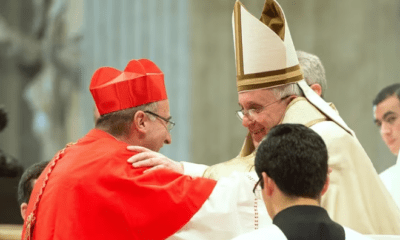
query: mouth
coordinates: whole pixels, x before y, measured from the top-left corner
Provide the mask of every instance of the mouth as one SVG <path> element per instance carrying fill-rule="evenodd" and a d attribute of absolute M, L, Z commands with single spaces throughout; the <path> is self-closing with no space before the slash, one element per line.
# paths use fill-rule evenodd
<path fill-rule="evenodd" d="M 389 140 L 385 141 L 386 145 L 387 145 L 391 152 L 395 154 L 396 153 L 399 151 L 399 147 L 400 143 L 398 143 L 397 139 L 387 139 Z"/>
<path fill-rule="evenodd" d="M 394 144 L 396 141 L 395 139 L 389 139 L 386 143 L 388 144 L 386 145 L 390 145 L 389 146 Z"/>
<path fill-rule="evenodd" d="M 264 128 L 261 128 L 261 129 L 254 131 L 250 131 L 252 135 L 257 135 L 263 132 L 264 130 Z"/>

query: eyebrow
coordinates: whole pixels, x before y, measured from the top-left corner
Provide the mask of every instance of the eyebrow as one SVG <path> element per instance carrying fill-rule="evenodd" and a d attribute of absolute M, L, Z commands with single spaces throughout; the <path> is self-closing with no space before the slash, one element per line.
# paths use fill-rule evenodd
<path fill-rule="evenodd" d="M 383 119 L 385 119 L 389 116 L 396 113 L 392 112 L 394 111 L 390 111 L 386 112 L 383 116 Z"/>
<path fill-rule="evenodd" d="M 395 116 L 395 112 L 391 111 L 389 111 L 385 113 L 382 118 L 383 120 L 387 120 L 385 119 L 389 117 L 389 116 L 394 114 Z M 377 119 L 374 119 L 374 123 L 376 124 L 381 123 L 381 121 Z"/>
<path fill-rule="evenodd" d="M 250 107 L 248 108 L 261 107 L 264 105 L 254 102 L 249 102 L 247 105 Z M 243 108 L 243 106 L 239 103 L 238 102 L 239 107 Z"/>

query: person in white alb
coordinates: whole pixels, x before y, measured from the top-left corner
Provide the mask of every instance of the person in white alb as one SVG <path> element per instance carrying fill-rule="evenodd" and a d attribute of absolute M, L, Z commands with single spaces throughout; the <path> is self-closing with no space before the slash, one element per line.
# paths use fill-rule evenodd
<path fill-rule="evenodd" d="M 327 191 L 329 186 L 328 165 L 328 154 L 326 146 L 323 140 L 315 131 L 300 124 L 281 124 L 271 129 L 258 148 L 255 159 L 255 170 L 259 178 L 259 180 L 253 189 L 261 194 L 269 214 L 273 221 L 273 225 L 239 236 L 233 240 L 262 239 L 278 240 L 282 239 L 333 240 L 370 239 L 358 233 L 333 221 L 328 214 L 326 210 L 320 207 L 320 198 Z"/>
<path fill-rule="evenodd" d="M 395 164 L 381 173 L 379 176 L 396 202 L 398 207 L 400 208 L 400 161 L 399 159 L 400 143 L 400 82 L 386 87 L 379 92 L 373 102 L 373 106 L 374 122 L 378 127 L 382 138 L 385 143 L 393 154 L 397 156 L 397 160 Z"/>

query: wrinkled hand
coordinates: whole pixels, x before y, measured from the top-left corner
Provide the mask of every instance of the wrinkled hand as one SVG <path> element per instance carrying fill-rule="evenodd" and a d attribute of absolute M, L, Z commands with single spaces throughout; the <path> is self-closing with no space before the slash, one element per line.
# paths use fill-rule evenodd
<path fill-rule="evenodd" d="M 128 150 L 137 152 L 139 153 L 131 157 L 127 160 L 134 168 L 145 167 L 152 167 L 144 171 L 145 172 L 151 171 L 162 168 L 168 169 L 182 174 L 184 173 L 183 165 L 170 159 L 162 154 L 148 149 L 144 147 L 136 146 L 128 146 L 127 148 Z"/>

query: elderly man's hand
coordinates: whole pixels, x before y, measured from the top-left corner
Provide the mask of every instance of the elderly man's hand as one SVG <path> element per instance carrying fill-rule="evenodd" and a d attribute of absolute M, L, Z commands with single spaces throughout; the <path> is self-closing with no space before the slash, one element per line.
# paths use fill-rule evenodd
<path fill-rule="evenodd" d="M 165 168 L 183 174 L 184 170 L 183 165 L 168 158 L 162 154 L 148 149 L 143 147 L 137 146 L 128 146 L 127 149 L 133 151 L 137 152 L 139 153 L 129 158 L 127 161 L 132 164 L 132 166 L 136 168 L 143 167 L 152 167 L 144 172 L 151 171 L 161 168 Z"/>

